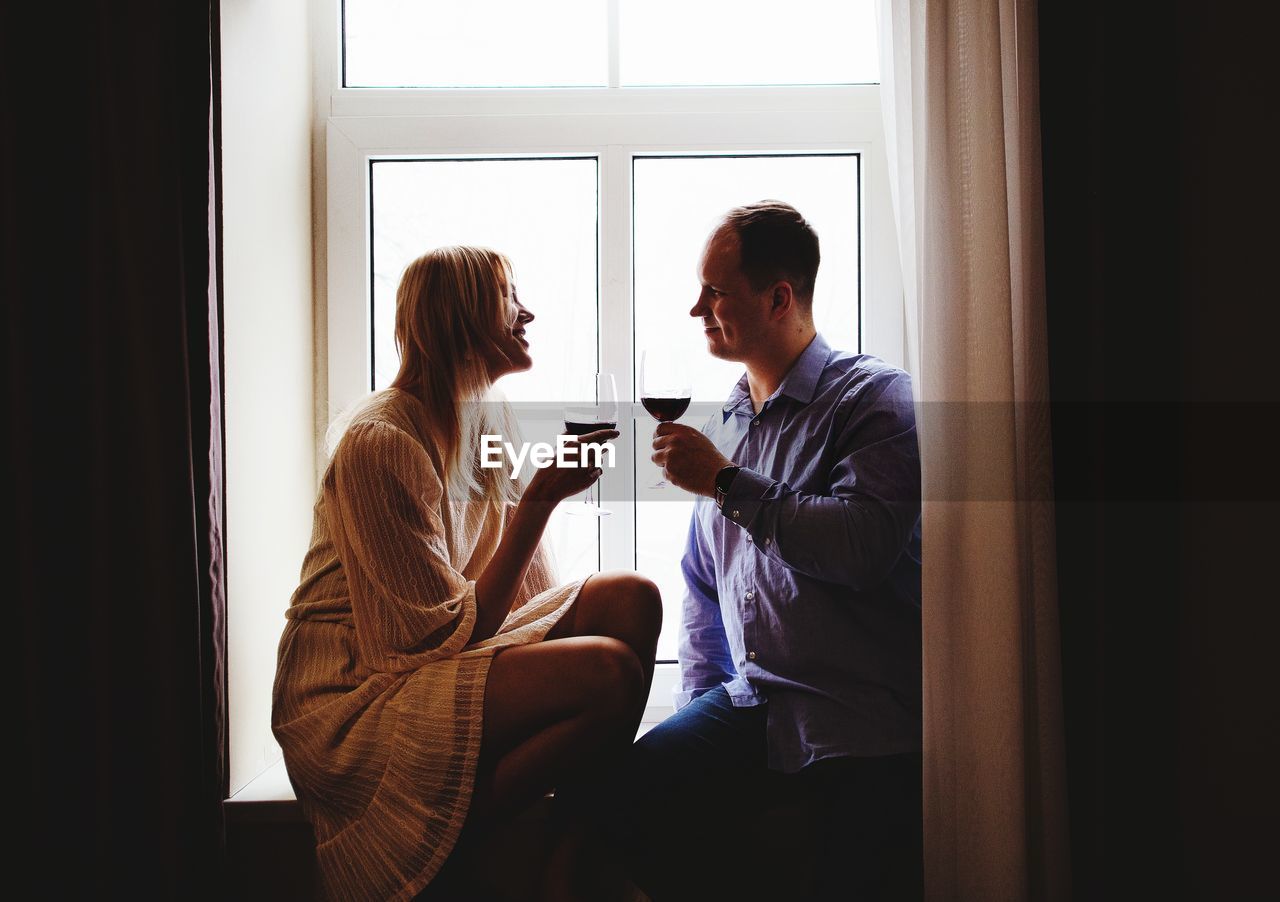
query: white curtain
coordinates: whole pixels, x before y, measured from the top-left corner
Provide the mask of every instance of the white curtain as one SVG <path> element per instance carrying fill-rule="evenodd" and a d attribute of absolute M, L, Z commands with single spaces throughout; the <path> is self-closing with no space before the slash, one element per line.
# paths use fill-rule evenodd
<path fill-rule="evenodd" d="M 924 794 L 926 899 L 935 900 L 1065 899 L 1070 898 L 1049 430 L 1035 3 L 1030 0 L 879 0 L 882 62 L 882 103 L 903 273 L 908 365 L 917 379 L 924 491 Z"/>

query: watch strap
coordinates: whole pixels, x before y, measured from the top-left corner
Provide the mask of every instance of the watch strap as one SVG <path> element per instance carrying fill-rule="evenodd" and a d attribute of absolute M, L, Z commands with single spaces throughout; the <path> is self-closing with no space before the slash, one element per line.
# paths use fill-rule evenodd
<path fill-rule="evenodd" d="M 734 479 L 741 467 L 736 465 L 729 465 L 719 470 L 715 479 L 715 501 L 718 507 L 722 507 L 725 498 Z"/>

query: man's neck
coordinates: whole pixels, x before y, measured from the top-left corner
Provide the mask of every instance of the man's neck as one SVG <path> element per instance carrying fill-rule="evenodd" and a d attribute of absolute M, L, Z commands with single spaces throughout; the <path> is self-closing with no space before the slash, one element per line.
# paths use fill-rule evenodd
<path fill-rule="evenodd" d="M 754 411 L 758 411 L 764 402 L 777 391 L 783 380 L 809 345 L 817 332 L 811 328 L 794 336 L 789 341 L 780 342 L 765 355 L 760 358 L 744 362 L 746 367 L 750 393 Z"/>

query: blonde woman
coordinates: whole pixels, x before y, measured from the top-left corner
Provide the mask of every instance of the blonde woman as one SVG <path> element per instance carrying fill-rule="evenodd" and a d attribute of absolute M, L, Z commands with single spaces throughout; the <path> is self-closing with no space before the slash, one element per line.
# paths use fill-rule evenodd
<path fill-rule="evenodd" d="M 635 733 L 651 681 L 662 607 L 654 584 L 632 573 L 612 573 L 556 585 L 540 541 L 553 506 L 592 484 L 599 470 L 552 466 L 537 470 L 522 492 L 501 469 L 478 468 L 479 435 L 503 430 L 503 405 L 482 401 L 495 380 L 533 365 L 524 329 L 534 316 L 519 301 L 507 258 L 485 248 L 447 247 L 431 251 L 407 266 L 398 290 L 395 335 L 402 363 L 392 387 L 376 394 L 353 415 L 334 451 L 314 509 L 314 532 L 279 646 L 271 722 L 300 802 L 315 828 L 320 882 L 326 898 L 410 899 L 430 883 L 454 847 L 464 823 L 484 825 L 533 801 L 563 778 L 626 748 Z M 583 440 L 604 441 L 618 434 L 601 431 Z"/>

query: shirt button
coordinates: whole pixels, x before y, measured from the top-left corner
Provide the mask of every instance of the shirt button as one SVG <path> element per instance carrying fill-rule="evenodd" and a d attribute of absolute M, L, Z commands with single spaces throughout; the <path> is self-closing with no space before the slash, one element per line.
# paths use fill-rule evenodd
<path fill-rule="evenodd" d="M 740 513 L 739 510 L 733 510 L 731 516 L 734 520 L 738 518 Z"/>
<path fill-rule="evenodd" d="M 754 651 L 750 651 L 747 655 L 748 660 L 754 661 L 756 658 L 756 654 Z"/>
<path fill-rule="evenodd" d="M 748 591 L 744 597 L 748 600 L 752 600 L 754 597 L 754 593 L 750 591 Z"/>
<path fill-rule="evenodd" d="M 753 421 L 752 425 L 755 426 L 759 426 L 760 424 L 760 420 L 758 419 Z"/>
<path fill-rule="evenodd" d="M 750 543 L 753 542 L 753 538 L 749 533 L 746 537 L 746 542 Z"/>
<path fill-rule="evenodd" d="M 766 546 L 767 546 L 771 544 L 771 539 L 772 538 L 766 537 L 765 542 Z"/>

